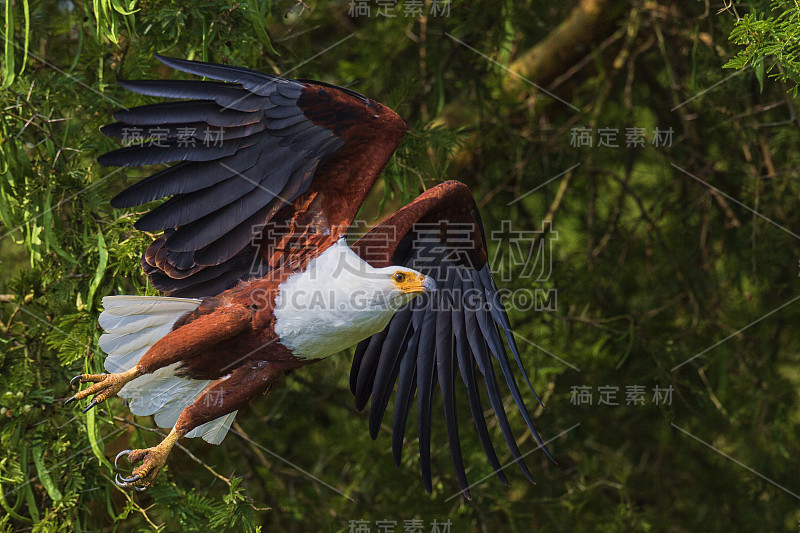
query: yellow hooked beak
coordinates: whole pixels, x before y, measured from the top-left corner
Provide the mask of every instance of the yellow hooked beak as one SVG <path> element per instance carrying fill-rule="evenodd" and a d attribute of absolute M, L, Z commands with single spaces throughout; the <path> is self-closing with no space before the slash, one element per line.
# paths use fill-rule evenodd
<path fill-rule="evenodd" d="M 392 276 L 393 281 L 400 291 L 406 294 L 414 294 L 428 292 L 434 292 L 436 288 L 436 284 L 433 278 L 415 272 L 401 271 L 397 271 Z"/>

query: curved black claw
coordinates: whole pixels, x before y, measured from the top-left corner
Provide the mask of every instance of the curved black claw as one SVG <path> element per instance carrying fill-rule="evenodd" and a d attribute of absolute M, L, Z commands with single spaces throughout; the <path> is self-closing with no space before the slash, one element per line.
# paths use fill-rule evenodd
<path fill-rule="evenodd" d="M 141 475 L 140 477 L 139 473 L 128 478 L 120 477 L 119 479 L 124 483 L 129 484 L 127 483 L 132 483 L 141 479 Z"/>
<path fill-rule="evenodd" d="M 116 469 L 118 466 L 118 461 L 124 454 L 126 457 L 130 454 L 134 451 L 130 449 L 127 449 L 120 452 L 119 452 L 115 458 L 115 460 L 114 465 Z"/>
<path fill-rule="evenodd" d="M 67 405 L 76 400 L 75 396 L 73 396 L 64 401 L 64 405 Z"/>
<path fill-rule="evenodd" d="M 140 492 L 146 490 L 146 487 L 141 487 L 129 484 L 141 479 L 139 475 L 134 476 L 130 478 L 124 478 L 119 475 L 121 474 L 116 474 L 115 479 L 115 483 L 121 488 L 127 489 L 132 488 Z"/>
<path fill-rule="evenodd" d="M 91 400 L 93 401 L 85 408 L 81 411 L 84 413 L 88 412 L 91 409 L 100 403 L 95 400 Z"/>
<path fill-rule="evenodd" d="M 83 375 L 81 374 L 79 375 L 77 375 L 71 379 L 69 383 L 71 388 L 73 385 L 74 387 L 74 383 L 82 378 Z"/>

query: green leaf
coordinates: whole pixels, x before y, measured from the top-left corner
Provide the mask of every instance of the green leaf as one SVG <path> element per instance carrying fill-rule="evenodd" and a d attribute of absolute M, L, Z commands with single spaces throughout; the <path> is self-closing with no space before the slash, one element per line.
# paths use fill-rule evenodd
<path fill-rule="evenodd" d="M 760 56 L 753 64 L 755 74 L 760 86 L 760 91 L 763 92 L 764 88 L 765 64 L 764 60 L 764 56 Z"/>
<path fill-rule="evenodd" d="M 14 34 L 14 23 L 13 2 L 6 0 L 5 5 L 5 18 L 4 45 L 4 59 L 2 72 L 3 74 L 3 80 L 0 84 L 0 89 L 7 89 L 14 82 L 15 76 L 15 57 Z"/>
<path fill-rule="evenodd" d="M 55 502 L 59 502 L 63 499 L 63 495 L 55 484 L 44 462 L 44 451 L 42 446 L 36 446 L 31 449 L 34 462 L 38 475 L 39 480 L 44 487 L 49 497 Z"/>
<path fill-rule="evenodd" d="M 268 52 L 279 57 L 281 56 L 274 48 L 265 27 L 267 16 L 272 6 L 271 0 L 248 0 L 248 8 L 247 13 L 250 18 L 259 41 L 266 47 Z"/>
<path fill-rule="evenodd" d="M 86 419 L 87 431 L 91 449 L 101 465 L 105 466 L 109 472 L 114 472 L 114 467 L 105 456 L 103 439 L 100 437 L 99 430 L 97 426 L 97 411 L 94 409 L 90 409 L 86 415 Z"/>
<path fill-rule="evenodd" d="M 87 309 L 89 310 L 93 309 L 94 295 L 104 275 L 108 260 L 108 252 L 102 230 L 98 226 L 97 241 L 99 257 L 99 262 L 93 279 L 90 285 L 86 303 L 87 303 Z"/>

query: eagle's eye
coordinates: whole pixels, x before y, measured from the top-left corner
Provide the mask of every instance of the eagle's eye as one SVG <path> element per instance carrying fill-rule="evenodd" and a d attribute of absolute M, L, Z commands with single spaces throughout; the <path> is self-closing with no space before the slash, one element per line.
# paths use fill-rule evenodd
<path fill-rule="evenodd" d="M 394 275 L 394 280 L 398 283 L 402 283 L 405 279 L 405 274 L 401 272 L 396 272 Z"/>

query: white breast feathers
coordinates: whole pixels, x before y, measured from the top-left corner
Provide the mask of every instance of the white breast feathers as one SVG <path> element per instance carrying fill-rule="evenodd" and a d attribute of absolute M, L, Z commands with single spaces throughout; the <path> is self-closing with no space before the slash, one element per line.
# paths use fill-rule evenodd
<path fill-rule="evenodd" d="M 409 300 L 392 281 L 392 273 L 397 271 L 397 267 L 374 268 L 364 261 L 348 247 L 345 240 L 341 239 L 309 263 L 306 271 L 292 275 L 280 285 L 275 308 L 275 330 L 281 341 L 297 358 L 323 358 L 339 352 L 380 331 L 387 325 L 396 310 Z"/>

